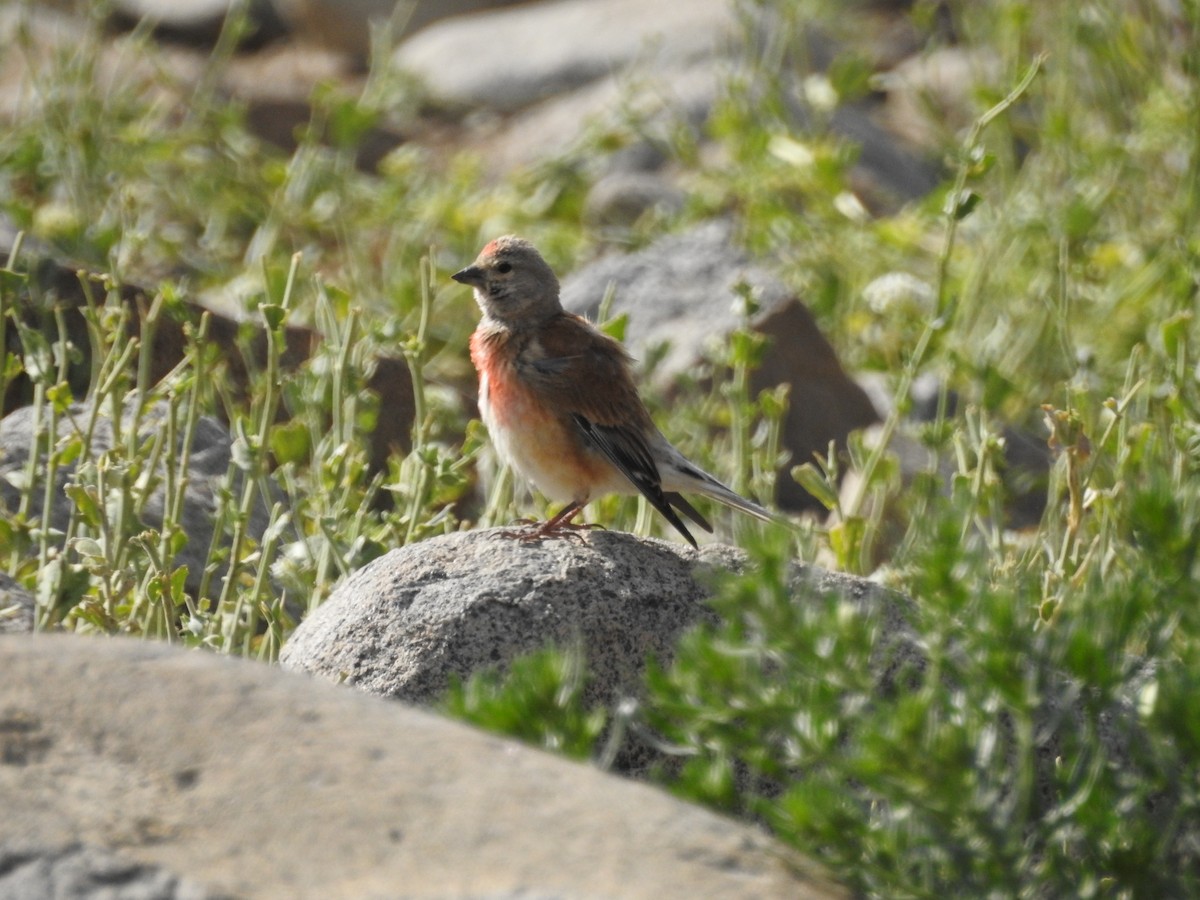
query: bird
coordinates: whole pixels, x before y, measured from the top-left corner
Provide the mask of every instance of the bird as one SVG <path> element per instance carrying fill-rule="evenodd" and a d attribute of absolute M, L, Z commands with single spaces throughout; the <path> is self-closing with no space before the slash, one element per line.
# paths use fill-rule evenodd
<path fill-rule="evenodd" d="M 469 343 L 470 355 L 479 377 L 478 409 L 499 457 L 550 500 L 567 506 L 543 523 L 525 521 L 526 530 L 505 533 L 529 541 L 595 527 L 572 522 L 590 500 L 608 494 L 640 494 L 693 546 L 698 544 L 679 514 L 710 534 L 713 527 L 683 496 L 684 492 L 699 494 L 768 522 L 775 518 L 765 508 L 745 498 L 684 457 L 655 425 L 636 388 L 631 357 L 620 342 L 602 332 L 585 318 L 563 309 L 557 276 L 532 243 L 512 234 L 488 241 L 472 264 L 451 275 L 454 281 L 470 286 L 482 315 Z"/>

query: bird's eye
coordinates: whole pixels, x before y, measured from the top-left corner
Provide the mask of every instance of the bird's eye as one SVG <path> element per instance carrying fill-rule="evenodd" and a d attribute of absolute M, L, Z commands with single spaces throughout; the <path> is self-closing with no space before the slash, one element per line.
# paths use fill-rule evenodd
<path fill-rule="evenodd" d="M 507 262 L 502 262 L 497 265 L 497 271 L 502 274 L 506 274 L 512 271 L 512 265 Z"/>

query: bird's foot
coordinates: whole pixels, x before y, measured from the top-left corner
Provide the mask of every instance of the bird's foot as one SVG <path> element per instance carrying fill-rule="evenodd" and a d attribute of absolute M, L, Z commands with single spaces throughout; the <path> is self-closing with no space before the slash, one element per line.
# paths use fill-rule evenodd
<path fill-rule="evenodd" d="M 527 518 L 520 518 L 513 524 L 519 524 L 523 528 L 508 530 L 499 533 L 509 539 L 521 541 L 539 541 L 545 538 L 573 538 L 584 544 L 583 533 L 588 532 L 594 528 L 605 528 L 599 524 L 592 524 L 580 522 L 572 522 L 571 518 L 578 514 L 581 506 L 575 505 L 567 508 L 546 522 L 540 522 Z"/>
<path fill-rule="evenodd" d="M 544 522 L 527 519 L 520 519 L 513 523 L 522 526 L 520 529 L 513 529 L 500 532 L 501 536 L 523 542 L 538 542 L 545 538 L 564 537 L 578 540 L 585 544 L 584 533 L 596 529 L 604 529 L 603 525 L 587 523 L 575 523 L 568 520 L 560 520 L 556 517 Z"/>

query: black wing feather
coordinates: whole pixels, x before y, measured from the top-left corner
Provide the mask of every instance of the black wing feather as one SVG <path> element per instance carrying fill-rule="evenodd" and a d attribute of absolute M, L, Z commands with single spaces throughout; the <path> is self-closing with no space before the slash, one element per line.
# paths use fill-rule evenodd
<path fill-rule="evenodd" d="M 638 490 L 694 548 L 698 548 L 697 542 L 672 507 L 674 503 L 699 526 L 710 532 L 711 528 L 701 515 L 677 493 L 666 493 L 662 490 L 660 475 L 648 448 L 642 440 L 627 430 L 609 426 L 599 425 L 576 413 L 572 418 L 590 445 L 599 451 L 631 481 Z"/>

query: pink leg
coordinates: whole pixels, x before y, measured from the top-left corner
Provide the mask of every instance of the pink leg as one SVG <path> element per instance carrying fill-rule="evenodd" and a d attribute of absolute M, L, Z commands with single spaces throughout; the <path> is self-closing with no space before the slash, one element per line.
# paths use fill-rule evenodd
<path fill-rule="evenodd" d="M 582 511 L 585 503 L 573 502 L 544 523 L 529 522 L 524 530 L 502 532 L 503 536 L 523 541 L 538 541 L 546 537 L 563 536 L 583 539 L 579 532 L 601 527 L 597 525 L 572 523 L 571 520 Z"/>

